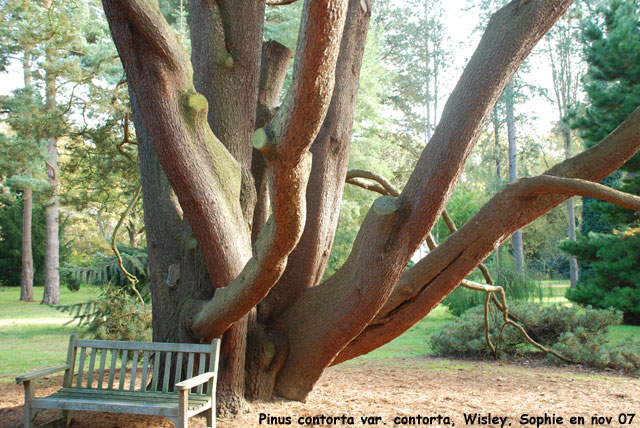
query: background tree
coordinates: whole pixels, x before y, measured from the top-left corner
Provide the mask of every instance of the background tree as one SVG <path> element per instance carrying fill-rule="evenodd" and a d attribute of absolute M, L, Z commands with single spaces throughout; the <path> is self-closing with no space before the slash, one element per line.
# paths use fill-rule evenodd
<path fill-rule="evenodd" d="M 558 126 L 563 139 L 565 156 L 568 159 L 571 155 L 572 145 L 571 122 L 571 110 L 575 108 L 577 101 L 579 83 L 583 73 L 580 52 L 578 23 L 582 13 L 581 7 L 576 5 L 571 8 L 554 26 L 548 34 L 548 51 L 552 69 L 553 89 L 559 119 Z M 576 220 L 574 199 L 570 198 L 567 202 L 568 222 L 568 240 L 576 242 Z M 569 260 L 571 288 L 575 287 L 578 280 L 578 263 L 575 257 L 571 256 Z"/>
<path fill-rule="evenodd" d="M 21 56 L 23 73 L 24 89 L 15 91 L 2 108 L 7 112 L 7 132 L 3 139 L 5 147 L 4 158 L 0 167 L 5 184 L 16 189 L 20 192 L 22 210 L 21 269 L 21 292 L 20 301 L 33 301 L 33 283 L 34 269 L 32 237 L 33 191 L 43 189 L 42 182 L 38 176 L 42 169 L 45 157 L 42 151 L 43 128 L 32 124 L 43 119 L 43 104 L 34 87 L 32 75 L 33 45 L 38 39 L 28 19 L 37 13 L 37 8 L 25 2 L 10 2 L 3 5 L 2 11 L 3 23 L 2 35 L 4 42 L 0 47 L 0 56 L 4 64 Z"/>
<path fill-rule="evenodd" d="M 583 193 L 634 206 L 639 201 L 594 184 L 631 157 L 640 148 L 636 113 L 600 145 L 547 171 L 545 175 L 516 182 L 497 194 L 468 223 L 410 269 L 404 270 L 412 255 L 433 229 L 498 97 L 533 46 L 568 7 L 571 1 L 544 0 L 514 1 L 493 15 L 478 48 L 444 108 L 441 120 L 399 196 L 378 197 L 367 214 L 345 263 L 326 279 L 322 279 L 334 237 L 345 180 L 358 80 L 371 9 L 371 2 L 338 0 L 304 2 L 291 84 L 282 104 L 276 109 L 290 54 L 279 48 L 263 48 L 264 3 L 253 1 L 190 1 L 189 10 L 191 61 L 154 3 L 145 0 L 103 0 L 103 4 L 129 83 L 138 140 L 153 303 L 154 340 L 204 341 L 223 336 L 220 385 L 221 407 L 237 408 L 245 395 L 261 398 L 274 394 L 303 401 L 328 365 L 340 363 L 384 344 L 418 321 L 514 231 L 563 202 L 570 194 Z M 270 195 L 253 185 L 259 176 L 252 168 L 253 148 L 263 155 Z M 252 213 L 267 198 L 271 217 Z M 173 287 L 166 284 L 168 269 L 181 272 Z"/>
<path fill-rule="evenodd" d="M 583 21 L 584 52 L 588 65 L 587 73 L 584 79 L 587 103 L 583 113 L 577 117 L 575 124 L 587 147 L 592 147 L 603 134 L 616 128 L 627 114 L 640 104 L 640 81 L 639 77 L 640 31 L 638 26 L 640 19 L 637 1 L 612 0 L 597 9 L 597 13 Z M 583 204 L 583 237 L 574 244 L 567 242 L 561 248 L 578 257 L 583 267 L 583 274 L 576 288 L 567 294 L 568 298 L 577 302 L 603 308 L 611 306 L 621 309 L 624 313 L 626 323 L 640 323 L 640 302 L 638 298 L 637 261 L 639 236 L 637 232 L 638 218 L 635 212 L 592 200 L 585 200 Z M 609 184 L 631 194 L 640 194 L 640 158 L 636 155 L 622 167 L 618 175 L 607 178 Z"/>

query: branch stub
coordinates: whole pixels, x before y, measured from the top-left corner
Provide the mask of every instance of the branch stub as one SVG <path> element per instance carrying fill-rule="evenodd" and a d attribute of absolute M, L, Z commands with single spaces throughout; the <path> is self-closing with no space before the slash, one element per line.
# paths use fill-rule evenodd
<path fill-rule="evenodd" d="M 392 213 L 398 210 L 398 206 L 396 198 L 389 196 L 381 196 L 375 200 L 373 204 L 373 211 L 380 215 L 387 215 Z"/>
<path fill-rule="evenodd" d="M 255 149 L 259 150 L 263 150 L 266 146 L 268 142 L 269 138 L 265 128 L 259 128 L 252 133 L 251 140 L 252 144 Z"/>

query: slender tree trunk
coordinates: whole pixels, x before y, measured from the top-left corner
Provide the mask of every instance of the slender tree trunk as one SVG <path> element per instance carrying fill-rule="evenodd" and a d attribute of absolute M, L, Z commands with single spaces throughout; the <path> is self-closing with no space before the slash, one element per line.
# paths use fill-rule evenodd
<path fill-rule="evenodd" d="M 21 289 L 20 300 L 30 302 L 34 301 L 33 290 L 33 274 L 34 276 L 32 245 L 32 204 L 33 200 L 32 189 L 27 187 L 23 191 L 23 214 L 22 237 L 22 248 L 21 261 L 22 265 L 21 280 Z M 23 61 L 23 71 L 25 88 L 31 87 L 31 56 L 29 52 L 29 46 L 26 46 Z"/>
<path fill-rule="evenodd" d="M 34 273 L 33 266 L 32 243 L 32 189 L 27 187 L 23 191 L 23 214 L 22 237 L 22 263 L 21 286 L 20 301 L 33 302 L 33 277 Z"/>
<path fill-rule="evenodd" d="M 426 116 L 425 121 L 425 144 L 429 141 L 432 135 L 431 126 L 431 100 L 430 93 L 431 95 L 430 81 L 431 77 L 430 66 L 430 60 L 429 35 L 425 33 L 425 41 L 424 39 L 425 47 L 425 93 L 424 95 L 425 111 Z M 428 2 L 425 2 L 425 19 L 428 18 L 429 11 L 428 8 Z"/>
<path fill-rule="evenodd" d="M 570 198 L 567 202 L 568 222 L 568 238 L 572 241 L 576 242 L 576 226 L 575 215 L 574 198 Z M 575 256 L 570 256 L 569 260 L 570 272 L 570 285 L 572 289 L 576 284 L 579 278 L 579 269 L 577 260 Z M 564 137 L 565 155 L 565 159 L 570 159 L 571 137 L 571 132 L 568 126 L 565 125 L 565 128 L 563 133 Z"/>
<path fill-rule="evenodd" d="M 46 228 L 45 245 L 45 274 L 44 293 L 42 303 L 52 305 L 59 303 L 59 228 L 58 165 L 57 136 L 49 136 L 48 141 L 48 151 L 49 157 L 47 171 L 52 194 L 47 207 L 45 217 Z M 46 110 L 51 115 L 56 107 L 56 73 L 49 68 L 45 75 Z M 45 57 L 50 61 L 55 61 L 55 54 L 52 48 L 48 47 L 45 52 Z M 48 9 L 52 7 L 52 0 L 45 0 L 44 6 Z"/>
<path fill-rule="evenodd" d="M 506 99 L 508 141 L 509 145 L 509 182 L 513 182 L 517 180 L 517 152 L 514 109 L 514 97 L 513 80 L 507 86 L 505 91 L 507 100 Z M 522 232 L 520 228 L 512 235 L 513 251 L 517 271 L 524 275 L 525 270 Z"/>
<path fill-rule="evenodd" d="M 492 110 L 492 119 L 494 130 L 494 143 L 496 180 L 497 185 L 500 186 L 502 179 L 501 173 L 500 142 L 500 123 L 497 106 Z M 496 253 L 496 264 L 498 269 L 500 268 L 502 259 L 502 246 L 498 246 Z"/>

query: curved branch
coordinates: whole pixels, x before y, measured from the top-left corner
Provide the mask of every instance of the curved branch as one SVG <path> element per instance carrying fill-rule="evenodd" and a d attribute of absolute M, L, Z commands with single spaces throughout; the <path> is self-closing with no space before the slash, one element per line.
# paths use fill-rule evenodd
<path fill-rule="evenodd" d="M 389 195 L 388 191 L 381 185 L 377 183 L 372 183 L 362 179 L 356 177 L 352 178 L 347 178 L 345 182 L 352 185 L 359 187 L 366 190 L 373 191 L 382 195 Z"/>
<path fill-rule="evenodd" d="M 288 5 L 296 2 L 298 0 L 267 0 L 266 3 L 267 6 L 279 6 Z"/>
<path fill-rule="evenodd" d="M 467 280 L 463 280 L 460 285 L 470 289 L 487 293 L 486 294 L 484 309 L 485 337 L 488 345 L 494 354 L 497 354 L 497 349 L 490 340 L 490 332 L 488 316 L 489 304 L 492 296 L 496 293 L 500 295 L 500 303 L 499 307 L 503 315 L 504 325 L 510 325 L 517 329 L 524 337 L 527 342 L 537 348 L 544 352 L 554 356 L 559 359 L 566 362 L 575 364 L 575 361 L 571 360 L 551 349 L 537 342 L 531 338 L 524 328 L 512 319 L 508 309 L 505 291 L 502 287 L 479 283 Z"/>
<path fill-rule="evenodd" d="M 56 168 L 50 163 L 51 162 L 45 161 L 46 166 L 50 168 L 52 176 L 50 180 L 55 181 L 57 177 L 57 172 Z"/>
<path fill-rule="evenodd" d="M 335 81 L 335 69 L 348 4 L 347 0 L 323 0 L 321 1 L 305 2 L 294 66 L 294 77 L 291 87 L 283 104 L 267 127 L 259 129 L 254 140 L 254 147 L 262 151 L 268 161 L 274 155 L 289 164 L 298 164 L 308 150 L 319 130 L 330 103 Z"/>
<path fill-rule="evenodd" d="M 548 193 L 532 196 L 532 188 L 539 192 L 538 186 L 530 186 L 527 180 L 519 180 L 508 185 L 483 206 L 466 224 L 415 265 L 403 273 L 388 302 L 397 302 L 393 305 L 385 305 L 375 318 L 334 360 L 334 364 L 362 355 L 392 340 L 425 316 L 448 294 L 483 260 L 516 230 L 536 219 L 568 199 L 569 195 Z M 553 167 L 546 172 L 543 180 L 554 181 L 556 189 L 567 191 L 569 187 L 577 191 L 576 179 L 598 182 L 620 167 L 640 149 L 640 108 L 638 108 L 615 130 L 598 145 Z M 590 194 L 610 197 L 601 193 L 611 194 L 608 190 L 588 185 Z M 598 188 L 598 193 L 592 190 Z"/>
<path fill-rule="evenodd" d="M 111 247 L 117 258 L 120 269 L 129 283 L 132 290 L 136 295 L 140 303 L 144 304 L 144 300 L 135 286 L 139 281 L 136 276 L 128 272 L 124 266 L 122 258 L 116 244 L 117 234 L 125 219 L 129 214 L 141 195 L 142 188 L 142 184 L 140 184 L 134 197 L 120 218 L 112 234 L 112 243 Z"/>
<path fill-rule="evenodd" d="M 386 192 L 389 196 L 398 197 L 400 193 L 386 178 L 379 174 L 371 171 L 365 170 L 353 169 L 355 170 L 348 170 L 346 177 L 347 183 L 351 179 L 358 178 L 362 178 L 374 181 L 384 188 Z"/>
<path fill-rule="evenodd" d="M 527 177 L 519 179 L 522 190 L 522 197 L 534 197 L 547 194 L 561 194 L 587 197 L 604 201 L 632 210 L 640 211 L 640 197 L 635 195 L 619 191 L 604 185 L 586 180 L 575 178 L 570 178 L 547 175 L 543 175 L 535 177 Z"/>

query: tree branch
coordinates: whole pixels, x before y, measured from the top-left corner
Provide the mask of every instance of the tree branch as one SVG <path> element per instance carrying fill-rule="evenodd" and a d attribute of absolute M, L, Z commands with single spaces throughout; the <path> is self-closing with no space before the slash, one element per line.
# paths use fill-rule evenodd
<path fill-rule="evenodd" d="M 267 6 L 279 6 L 288 5 L 296 2 L 298 0 L 267 0 L 266 3 Z"/>
<path fill-rule="evenodd" d="M 316 136 L 329 106 L 335 80 L 335 69 L 348 4 L 347 0 L 324 0 L 305 2 L 294 66 L 294 78 L 284 103 L 266 128 L 256 131 L 267 138 L 256 138 L 254 147 L 262 151 L 268 162 L 270 157 L 276 156 L 286 163 L 295 164 L 299 163 Z"/>
<path fill-rule="evenodd" d="M 356 177 L 352 178 L 347 178 L 345 182 L 352 185 L 359 187 L 366 190 L 373 191 L 382 195 L 389 195 L 388 191 L 381 185 L 377 183 L 372 183 L 363 179 Z"/>
<path fill-rule="evenodd" d="M 566 200 L 570 195 L 548 193 L 532 196 L 532 190 L 540 191 L 534 180 L 532 186 L 525 180 L 519 180 L 508 185 L 483 206 L 466 224 L 415 265 L 403 273 L 388 302 L 397 302 L 393 305 L 386 305 L 369 325 L 334 359 L 334 364 L 362 355 L 392 340 L 426 315 L 448 294 L 483 260 L 515 231 L 546 213 Z M 576 190 L 584 184 L 574 179 L 598 182 L 620 167 L 640 149 L 640 108 L 638 108 L 615 130 L 598 145 L 549 169 L 538 183 L 552 181 L 556 189 L 567 191 L 563 186 Z M 621 200 L 618 196 L 614 198 L 604 194 L 610 191 L 588 185 L 590 194 Z"/>
<path fill-rule="evenodd" d="M 350 179 L 357 178 L 362 178 L 371 180 L 376 182 L 383 187 L 387 194 L 394 197 L 398 197 L 400 193 L 386 178 L 379 174 L 371 171 L 365 170 L 360 170 L 356 169 L 347 171 L 346 179 L 348 183 Z"/>
<path fill-rule="evenodd" d="M 306 216 L 305 192 L 311 164 L 305 158 L 325 116 L 333 91 L 336 63 L 347 7 L 347 0 L 324 0 L 305 3 L 292 86 L 284 105 L 276 114 L 267 127 L 256 130 L 251 138 L 254 147 L 262 153 L 266 160 L 272 192 L 272 216 L 259 235 L 254 247 L 253 256 L 246 264 L 239 275 L 226 287 L 217 291 L 213 299 L 206 303 L 194 319 L 193 328 L 201 337 L 215 337 L 224 332 L 231 324 L 246 314 L 264 298 L 283 273 L 287 263 L 287 258 L 298 242 L 302 233 Z"/>
<path fill-rule="evenodd" d="M 127 80 L 139 106 L 139 111 L 162 167 L 175 191 L 204 259 L 214 287 L 224 286 L 236 277 L 251 253 L 248 227 L 243 223 L 239 200 L 240 188 L 229 183 L 240 183 L 240 169 L 238 164 L 212 132 L 207 122 L 208 105 L 206 99 L 194 90 L 190 62 L 166 21 L 159 11 L 156 3 L 145 0 L 104 0 L 103 4 L 113 37 L 125 70 Z"/>
<path fill-rule="evenodd" d="M 358 82 L 371 14 L 363 12 L 361 0 L 350 0 L 347 12 L 335 73 L 335 87 L 328 110 L 320 130 L 311 147 L 313 159 L 312 169 L 306 193 L 307 214 L 304 231 L 295 249 L 289 257 L 288 265 L 281 278 L 258 308 L 259 321 L 269 324 L 272 319 L 280 316 L 309 288 L 321 282 L 329 257 L 339 219 L 339 210 L 336 210 L 342 199 L 352 137 L 353 117 L 358 89 Z"/>
<path fill-rule="evenodd" d="M 640 211 L 640 197 L 635 195 L 619 191 L 602 184 L 576 178 L 570 178 L 547 175 L 543 175 L 535 177 L 528 177 L 519 179 L 522 190 L 522 197 L 534 197 L 547 194 L 561 194 L 573 196 L 582 196 L 605 201 L 632 210 Z"/>

